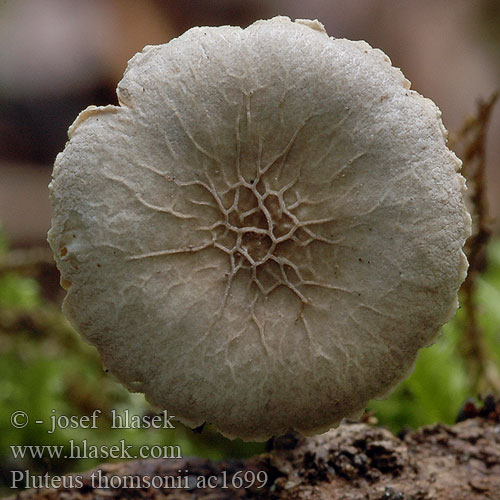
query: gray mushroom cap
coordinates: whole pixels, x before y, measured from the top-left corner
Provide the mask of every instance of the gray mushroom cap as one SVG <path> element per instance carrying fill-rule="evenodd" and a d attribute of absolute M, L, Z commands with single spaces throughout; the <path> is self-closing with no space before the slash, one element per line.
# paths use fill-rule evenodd
<path fill-rule="evenodd" d="M 67 293 L 63 309 L 75 328 L 99 350 L 104 363 L 130 390 L 143 392 L 151 403 L 167 410 L 192 427 L 211 421 L 224 435 L 259 441 L 292 428 L 307 434 L 321 432 L 362 411 L 368 399 L 384 395 L 410 372 L 419 349 L 433 342 L 441 326 L 455 314 L 458 289 L 465 277 L 467 264 L 462 248 L 470 230 L 470 218 L 463 202 L 464 178 L 457 172 L 461 163 L 446 146 L 446 132 L 434 103 L 409 89 L 409 83 L 384 53 L 364 43 L 328 37 L 319 22 L 277 17 L 247 27 L 194 28 L 165 45 L 149 46 L 132 58 L 118 88 L 119 106 L 91 107 L 83 111 L 69 130 L 70 140 L 57 158 L 50 187 L 54 214 L 49 238 Z"/>

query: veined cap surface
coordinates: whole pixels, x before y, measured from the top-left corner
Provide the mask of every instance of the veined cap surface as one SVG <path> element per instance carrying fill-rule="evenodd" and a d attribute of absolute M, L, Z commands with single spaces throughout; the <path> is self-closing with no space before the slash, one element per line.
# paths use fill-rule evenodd
<path fill-rule="evenodd" d="M 462 248 L 470 230 L 470 218 L 463 201 L 464 179 L 457 172 L 461 163 L 446 146 L 445 131 L 435 103 L 409 89 L 409 83 L 384 53 L 363 42 L 329 38 L 320 22 L 277 17 L 247 27 L 194 28 L 165 45 L 149 46 L 132 58 L 117 91 L 121 106 L 91 107 L 81 113 L 69 130 L 70 140 L 57 158 L 50 187 L 54 216 L 49 238 L 67 293 L 63 310 L 77 330 L 97 347 L 106 366 L 131 390 L 144 392 L 151 403 L 167 410 L 192 427 L 210 421 L 226 436 L 262 440 L 292 428 L 307 434 L 324 431 L 346 417 L 360 412 L 370 398 L 384 395 L 409 372 L 420 348 L 429 345 L 457 309 L 457 292 L 468 267 Z"/>

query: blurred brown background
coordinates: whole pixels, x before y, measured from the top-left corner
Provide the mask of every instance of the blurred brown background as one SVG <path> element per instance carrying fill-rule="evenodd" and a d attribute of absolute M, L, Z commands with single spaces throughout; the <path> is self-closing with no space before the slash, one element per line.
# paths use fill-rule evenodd
<path fill-rule="evenodd" d="M 80 110 L 91 104 L 103 105 L 116 102 L 115 89 L 130 57 L 145 45 L 164 43 L 192 26 L 232 24 L 246 26 L 255 20 L 280 14 L 295 18 L 319 18 L 331 36 L 365 40 L 386 52 L 412 82 L 412 88 L 433 99 L 441 108 L 445 125 L 451 131 L 458 130 L 466 117 L 474 112 L 476 99 L 488 97 L 500 84 L 500 2 L 496 0 L 306 0 L 0 0 L 0 221 L 11 243 L 16 246 L 44 245 L 46 232 L 50 224 L 50 209 L 47 186 L 55 156 L 64 147 L 67 129 Z M 500 230 L 500 113 L 497 108 L 493 118 L 488 145 L 488 192 L 495 228 Z"/>

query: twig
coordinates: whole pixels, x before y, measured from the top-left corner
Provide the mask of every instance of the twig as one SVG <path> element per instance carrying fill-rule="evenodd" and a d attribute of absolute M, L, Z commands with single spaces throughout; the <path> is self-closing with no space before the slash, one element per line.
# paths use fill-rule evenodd
<path fill-rule="evenodd" d="M 461 294 L 462 298 L 461 302 L 465 313 L 465 325 L 463 337 L 462 354 L 466 362 L 473 390 L 477 393 L 493 391 L 498 394 L 500 390 L 500 376 L 498 368 L 490 356 L 486 343 L 485 334 L 478 322 L 476 302 L 477 278 L 483 267 L 485 248 L 491 236 L 489 225 L 490 221 L 486 196 L 486 142 L 488 128 L 492 111 L 499 96 L 498 90 L 490 98 L 485 101 L 481 100 L 478 104 L 477 115 L 468 119 L 456 136 L 456 143 L 462 151 L 463 166 L 462 171 L 468 182 L 473 223 L 473 233 L 467 242 L 465 249 L 469 260 L 469 268 L 468 275 L 462 287 Z"/>
<path fill-rule="evenodd" d="M 54 265 L 54 260 L 51 252 L 48 247 L 30 247 L 32 248 L 10 250 L 3 255 L 0 255 L 0 272 L 28 272 L 46 265 Z"/>

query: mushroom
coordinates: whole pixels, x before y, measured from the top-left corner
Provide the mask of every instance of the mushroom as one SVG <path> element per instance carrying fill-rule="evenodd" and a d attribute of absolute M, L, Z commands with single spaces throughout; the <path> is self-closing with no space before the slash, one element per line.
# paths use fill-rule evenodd
<path fill-rule="evenodd" d="M 149 46 L 131 59 L 117 90 L 120 106 L 90 107 L 81 113 L 69 130 L 70 141 L 56 159 L 50 190 L 54 213 L 49 239 L 67 293 L 62 310 L 86 340 L 97 346 L 105 365 L 131 390 L 143 392 L 152 404 L 166 409 L 192 428 L 209 421 L 226 436 L 260 441 L 293 428 L 305 434 L 323 432 L 347 417 L 360 414 L 369 398 L 383 397 L 410 372 L 420 348 L 430 345 L 457 308 L 457 293 L 468 268 L 462 248 L 470 230 L 470 218 L 463 201 L 464 179 L 458 172 L 461 163 L 446 146 L 446 133 L 436 104 L 409 89 L 410 84 L 384 53 L 362 42 L 328 37 L 320 22 L 276 17 L 247 27 L 196 27 L 164 45 Z"/>

